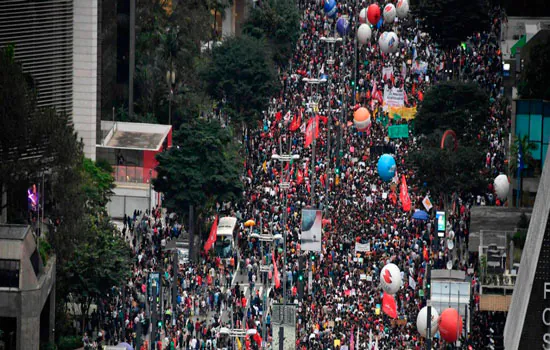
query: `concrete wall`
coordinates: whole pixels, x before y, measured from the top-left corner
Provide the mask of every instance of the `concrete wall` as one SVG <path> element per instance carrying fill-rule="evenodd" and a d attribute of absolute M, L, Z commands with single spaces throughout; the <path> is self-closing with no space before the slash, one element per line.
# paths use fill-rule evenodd
<path fill-rule="evenodd" d="M 117 183 L 110 201 L 107 206 L 107 210 L 110 216 L 117 219 L 123 218 L 125 213 L 131 215 L 136 208 L 143 211 L 149 209 L 149 184 Z M 151 189 L 151 204 L 150 202 L 151 208 L 157 205 L 157 200 L 158 195 L 155 191 Z"/>
<path fill-rule="evenodd" d="M 83 139 L 84 145 L 84 152 L 86 157 L 96 160 L 96 154 L 95 150 L 97 129 L 97 111 L 98 47 L 98 0 L 74 0 L 73 39 L 73 119 L 74 125 L 79 137 Z"/>

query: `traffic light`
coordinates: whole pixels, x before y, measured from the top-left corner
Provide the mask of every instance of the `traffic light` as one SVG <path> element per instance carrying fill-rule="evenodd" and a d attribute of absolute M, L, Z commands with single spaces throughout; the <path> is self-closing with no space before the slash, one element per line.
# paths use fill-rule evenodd
<path fill-rule="evenodd" d="M 353 79 L 351 82 L 351 86 L 354 87 L 355 86 L 355 82 Z"/>
<path fill-rule="evenodd" d="M 335 174 L 338 175 L 340 174 L 340 170 L 339 167 L 336 167 L 335 170 Z"/>
<path fill-rule="evenodd" d="M 300 271 L 298 276 L 298 280 L 301 282 L 302 282 L 304 278 L 303 273 L 304 272 Z"/>
<path fill-rule="evenodd" d="M 315 255 L 313 252 L 310 257 L 312 261 L 315 261 Z"/>
<path fill-rule="evenodd" d="M 162 328 L 163 323 L 160 319 L 158 322 L 158 327 L 159 329 Z"/>

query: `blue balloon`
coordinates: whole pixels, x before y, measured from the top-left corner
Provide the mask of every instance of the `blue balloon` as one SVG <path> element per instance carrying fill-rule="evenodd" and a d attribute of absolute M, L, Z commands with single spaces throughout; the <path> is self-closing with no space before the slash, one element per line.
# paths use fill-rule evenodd
<path fill-rule="evenodd" d="M 337 30 L 341 37 L 349 33 L 350 29 L 350 26 L 348 21 L 344 18 L 340 18 L 337 22 Z"/>
<path fill-rule="evenodd" d="M 396 170 L 396 164 L 395 160 L 393 156 L 389 154 L 384 154 L 379 158 L 377 166 L 378 173 L 380 177 L 383 181 L 390 181 L 394 177 Z"/>
<path fill-rule="evenodd" d="M 324 6 L 324 10 L 327 16 L 332 18 L 333 17 L 335 16 L 337 11 L 336 2 L 335 0 L 326 0 Z"/>
<path fill-rule="evenodd" d="M 383 26 L 384 21 L 383 18 L 384 17 L 381 17 L 376 26 L 378 30 L 379 29 Z"/>

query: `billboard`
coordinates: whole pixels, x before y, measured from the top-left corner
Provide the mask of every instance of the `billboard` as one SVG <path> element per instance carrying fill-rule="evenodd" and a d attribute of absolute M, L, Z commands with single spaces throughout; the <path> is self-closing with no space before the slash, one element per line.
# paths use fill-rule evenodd
<path fill-rule="evenodd" d="M 302 209 L 301 236 L 301 249 L 304 251 L 314 251 L 321 252 L 322 230 L 322 211 L 315 209 Z"/>
<path fill-rule="evenodd" d="M 444 236 L 446 229 L 446 213 L 443 211 L 437 211 L 436 214 L 437 225 L 438 237 L 444 237 Z"/>

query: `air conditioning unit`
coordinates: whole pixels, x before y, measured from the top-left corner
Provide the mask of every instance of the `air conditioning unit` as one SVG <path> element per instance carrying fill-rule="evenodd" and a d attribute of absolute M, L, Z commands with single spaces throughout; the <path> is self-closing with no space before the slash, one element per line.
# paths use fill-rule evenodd
<path fill-rule="evenodd" d="M 486 277 L 485 275 L 484 281 L 484 285 L 491 285 L 493 283 L 493 279 L 491 275 L 487 275 Z"/>
<path fill-rule="evenodd" d="M 514 275 L 507 274 L 503 276 L 503 284 L 506 286 L 514 286 L 516 281 L 516 276 Z"/>

